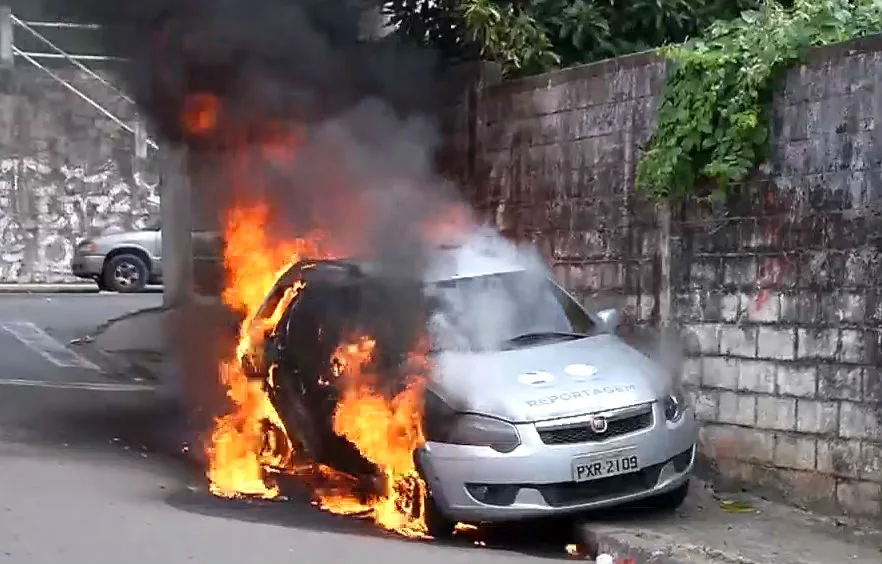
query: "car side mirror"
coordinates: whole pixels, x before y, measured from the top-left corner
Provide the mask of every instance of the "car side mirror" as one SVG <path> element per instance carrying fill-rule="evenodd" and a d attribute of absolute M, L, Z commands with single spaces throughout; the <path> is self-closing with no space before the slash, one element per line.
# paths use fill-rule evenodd
<path fill-rule="evenodd" d="M 606 329 L 610 332 L 614 332 L 620 322 L 618 309 L 610 308 L 597 312 L 597 315 L 603 323 Z"/>

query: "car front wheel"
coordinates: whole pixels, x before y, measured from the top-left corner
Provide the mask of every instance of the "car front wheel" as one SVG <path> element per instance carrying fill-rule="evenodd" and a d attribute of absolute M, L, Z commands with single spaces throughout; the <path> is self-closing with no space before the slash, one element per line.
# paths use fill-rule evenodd
<path fill-rule="evenodd" d="M 140 257 L 130 254 L 122 254 L 114 257 L 106 263 L 103 273 L 104 285 L 110 290 L 122 293 L 131 293 L 140 292 L 146 286 L 149 273 L 146 264 Z"/>
<path fill-rule="evenodd" d="M 425 519 L 427 528 L 429 535 L 438 540 L 448 540 L 453 537 L 457 522 L 448 518 L 440 509 L 431 494 L 427 494 L 425 502 Z"/>

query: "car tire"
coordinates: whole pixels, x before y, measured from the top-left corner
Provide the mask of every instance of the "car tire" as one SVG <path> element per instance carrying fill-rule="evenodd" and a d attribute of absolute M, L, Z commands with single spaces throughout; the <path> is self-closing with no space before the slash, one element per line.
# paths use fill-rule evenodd
<path fill-rule="evenodd" d="M 289 437 L 295 445 L 295 454 L 317 462 L 321 458 L 323 445 L 313 422 L 312 417 L 308 410 L 297 397 L 287 397 L 284 412 L 287 416 L 286 427 L 290 420 L 295 428 L 289 433 Z"/>
<path fill-rule="evenodd" d="M 438 540 L 448 540 L 452 538 L 457 524 L 457 522 L 450 519 L 443 513 L 431 495 L 427 494 L 425 502 L 425 520 L 428 534 Z"/>
<path fill-rule="evenodd" d="M 109 290 L 121 293 L 134 293 L 142 291 L 146 285 L 149 272 L 144 260 L 133 254 L 119 254 L 106 262 L 102 277 L 105 285 Z"/>
<path fill-rule="evenodd" d="M 661 494 L 650 499 L 649 502 L 652 508 L 664 511 L 672 511 L 678 509 L 683 503 L 688 495 L 690 482 L 688 480 L 674 490 Z"/>
<path fill-rule="evenodd" d="M 104 276 L 103 275 L 95 278 L 99 291 L 109 291 L 110 289 L 106 284 L 104 280 Z"/>

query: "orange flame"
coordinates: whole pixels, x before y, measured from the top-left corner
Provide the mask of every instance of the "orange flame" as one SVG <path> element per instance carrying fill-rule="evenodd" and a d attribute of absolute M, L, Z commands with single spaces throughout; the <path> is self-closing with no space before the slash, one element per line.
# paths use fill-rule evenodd
<path fill-rule="evenodd" d="M 219 377 L 232 404 L 232 411 L 216 419 L 208 452 L 209 460 L 208 476 L 211 492 L 222 497 L 255 496 L 270 499 L 279 496 L 278 488 L 269 482 L 266 472 L 267 467 L 284 467 L 290 464 L 291 443 L 285 434 L 285 444 L 266 449 L 267 426 L 284 431 L 284 425 L 269 398 L 263 381 L 248 378 L 243 365 L 246 355 L 255 350 L 266 331 L 303 286 L 296 285 L 288 289 L 273 313 L 265 321 L 255 322 L 255 315 L 279 276 L 305 253 L 316 250 L 315 242 L 300 240 L 280 246 L 270 246 L 263 229 L 268 220 L 268 206 L 259 204 L 250 207 L 234 208 L 229 215 L 225 229 L 224 264 L 230 274 L 222 299 L 230 307 L 246 315 L 240 329 L 239 342 L 234 355 L 219 364 Z"/>
<path fill-rule="evenodd" d="M 294 468 L 292 443 L 287 433 L 296 433 L 296 429 L 287 429 L 273 406 L 267 391 L 273 384 L 273 367 L 265 378 L 249 378 L 245 362 L 259 351 L 262 340 L 304 285 L 298 283 L 287 289 L 283 298 L 267 318 L 258 320 L 255 316 L 278 278 L 289 266 L 305 256 L 320 257 L 320 236 L 276 243 L 266 235 L 270 209 L 263 203 L 232 208 L 226 220 L 224 259 L 229 276 L 222 296 L 223 302 L 244 315 L 235 352 L 219 364 L 219 378 L 232 404 L 230 412 L 217 418 L 208 451 L 209 463 L 207 474 L 212 493 L 224 497 L 250 496 L 271 499 L 280 496 L 279 488 L 272 481 L 269 470 L 282 470 L 297 475 L 302 469 Z M 422 512 L 426 488 L 415 469 L 412 452 L 424 442 L 421 426 L 423 378 L 428 368 L 424 355 L 414 354 L 412 374 L 403 391 L 389 399 L 375 389 L 378 379 L 367 367 L 374 349 L 374 342 L 366 336 L 342 346 L 336 352 L 334 373 L 329 375 L 340 388 L 341 397 L 334 414 L 334 432 L 354 443 L 364 456 L 381 469 L 386 489 L 384 496 L 364 502 L 353 493 L 355 480 L 326 467 L 319 467 L 320 474 L 332 487 L 314 484 L 319 506 L 334 513 L 370 515 L 379 526 L 412 537 L 426 535 L 426 526 Z M 276 434 L 268 433 L 268 428 L 282 432 L 281 445 Z"/>
<path fill-rule="evenodd" d="M 216 129 L 220 108 L 220 103 L 217 97 L 208 93 L 194 93 L 187 96 L 184 101 L 183 113 L 181 118 L 185 131 L 193 135 L 206 135 L 211 133 Z"/>
<path fill-rule="evenodd" d="M 220 364 L 220 379 L 228 388 L 227 394 L 234 406 L 231 412 L 217 419 L 209 452 L 209 465 L 208 476 L 211 493 L 223 497 L 254 496 L 269 499 L 279 496 L 278 486 L 268 483 L 265 468 L 284 466 L 288 464 L 286 457 L 276 452 L 267 452 L 264 447 L 266 432 L 264 420 L 282 429 L 281 421 L 268 399 L 259 381 L 248 381 L 237 362 L 227 361 Z M 287 446 L 290 453 L 290 442 Z"/>
<path fill-rule="evenodd" d="M 386 495 L 365 505 L 351 496 L 331 495 L 321 496 L 321 506 L 332 512 L 343 513 L 368 512 L 379 526 L 409 536 L 423 536 L 427 532 L 423 511 L 426 487 L 416 470 L 412 452 L 425 443 L 421 425 L 422 413 L 422 395 L 426 365 L 423 355 L 413 354 L 416 371 L 409 376 L 406 387 L 390 400 L 375 390 L 378 377 L 367 369 L 376 343 L 366 336 L 354 342 L 339 347 L 335 355 L 336 372 L 335 377 L 344 391 L 334 414 L 334 431 L 356 445 L 363 456 L 378 466 L 384 474 Z"/>
<path fill-rule="evenodd" d="M 426 240 L 440 246 L 462 244 L 469 235 L 473 233 L 474 229 L 471 212 L 464 204 L 452 203 L 441 207 L 435 217 L 424 223 L 421 236 Z"/>

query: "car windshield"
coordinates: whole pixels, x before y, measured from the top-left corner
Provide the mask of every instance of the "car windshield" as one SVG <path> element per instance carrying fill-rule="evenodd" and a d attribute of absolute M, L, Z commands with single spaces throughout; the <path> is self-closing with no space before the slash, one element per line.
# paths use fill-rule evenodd
<path fill-rule="evenodd" d="M 429 328 L 434 350 L 469 350 L 474 351 L 505 350 L 554 341 L 577 339 L 589 336 L 596 331 L 596 325 L 581 306 L 544 274 L 521 271 L 441 281 L 430 284 L 427 291 L 431 306 Z"/>

